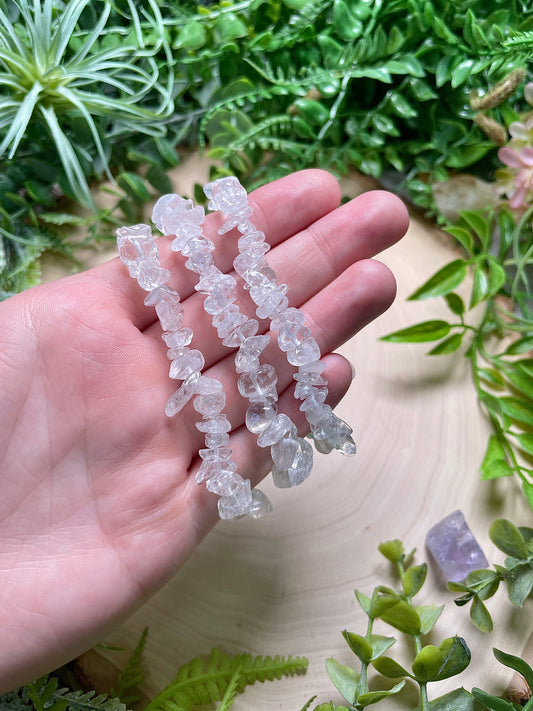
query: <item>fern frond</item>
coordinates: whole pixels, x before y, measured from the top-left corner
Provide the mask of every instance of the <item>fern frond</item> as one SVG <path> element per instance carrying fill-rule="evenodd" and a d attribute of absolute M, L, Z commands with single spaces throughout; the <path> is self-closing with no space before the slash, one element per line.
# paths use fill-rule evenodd
<path fill-rule="evenodd" d="M 278 679 L 284 676 L 305 672 L 308 662 L 306 658 L 263 657 L 253 657 L 249 654 L 242 654 L 231 657 L 214 647 L 207 662 L 200 658 L 195 658 L 180 668 L 174 680 L 146 707 L 145 711 L 189 711 L 195 706 L 223 700 L 227 709 L 235 694 L 254 682 Z"/>
<path fill-rule="evenodd" d="M 525 51 L 533 49 L 533 30 L 527 30 L 529 31 L 514 32 L 505 40 L 501 44 L 503 47 L 514 50 Z"/>
<path fill-rule="evenodd" d="M 137 697 L 129 697 L 126 701 L 126 692 L 140 685 L 144 679 L 143 657 L 143 653 L 148 633 L 147 626 L 143 631 L 137 644 L 123 671 L 118 677 L 117 690 L 112 689 L 110 695 L 123 701 L 123 703 L 135 703 Z"/>
<path fill-rule="evenodd" d="M 62 708 L 68 711 L 126 711 L 126 705 L 116 698 L 111 698 L 104 694 L 96 695 L 95 691 L 84 692 L 82 691 L 71 691 L 64 689 L 60 689 L 53 696 L 54 702 L 53 711 L 58 711 Z M 61 703 L 61 707 L 55 705 Z M 47 706 L 47 711 L 51 708 Z"/>

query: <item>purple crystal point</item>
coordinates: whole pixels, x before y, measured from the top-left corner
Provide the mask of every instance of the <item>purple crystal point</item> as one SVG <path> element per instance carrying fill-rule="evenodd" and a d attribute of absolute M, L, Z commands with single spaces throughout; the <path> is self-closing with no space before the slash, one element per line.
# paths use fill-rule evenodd
<path fill-rule="evenodd" d="M 426 535 L 426 545 L 446 580 L 457 582 L 463 581 L 471 571 L 487 568 L 488 562 L 483 552 L 466 523 L 461 510 L 456 510 L 434 525 Z"/>

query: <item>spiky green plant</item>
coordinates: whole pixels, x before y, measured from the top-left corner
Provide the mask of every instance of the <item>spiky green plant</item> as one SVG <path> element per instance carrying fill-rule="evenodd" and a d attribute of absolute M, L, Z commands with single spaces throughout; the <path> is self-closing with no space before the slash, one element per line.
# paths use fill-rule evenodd
<path fill-rule="evenodd" d="M 80 19 L 85 9 L 94 10 L 94 4 L 87 0 L 70 0 L 59 5 L 53 0 L 12 0 L 3 11 L 0 5 L 0 135 L 4 134 L 0 147 L 0 159 L 5 152 L 10 160 L 21 149 L 31 152 L 35 131 L 45 131 L 51 138 L 63 167 L 69 188 L 79 201 L 88 206 L 93 205 L 82 163 L 97 160 L 99 171 L 110 176 L 106 146 L 107 135 L 128 130 L 154 135 L 162 135 L 161 119 L 172 112 L 172 73 L 168 74 L 164 87 L 159 81 L 159 68 L 154 56 L 162 50 L 169 51 L 165 44 L 162 18 L 156 0 L 147 0 L 150 12 L 126 0 L 132 28 L 107 27 L 112 8 L 109 0 L 102 0 L 100 14 L 91 30 L 80 31 Z M 88 130 L 87 145 L 75 145 L 69 134 L 69 126 L 81 122 Z M 152 26 L 150 46 L 146 44 L 146 24 Z M 143 16 L 145 31 L 141 31 L 140 11 Z"/>

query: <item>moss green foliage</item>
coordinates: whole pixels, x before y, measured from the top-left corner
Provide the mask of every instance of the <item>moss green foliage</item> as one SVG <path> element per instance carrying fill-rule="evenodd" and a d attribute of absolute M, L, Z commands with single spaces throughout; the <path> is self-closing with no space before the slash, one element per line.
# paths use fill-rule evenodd
<path fill-rule="evenodd" d="M 244 653 L 231 656 L 214 648 L 207 659 L 195 658 L 180 667 L 174 680 L 146 706 L 146 711 L 190 711 L 199 706 L 216 703 L 218 711 L 226 711 L 232 706 L 235 696 L 251 684 L 279 679 L 285 676 L 305 673 L 309 662 L 304 657 L 256 656 Z M 60 687 L 56 676 L 46 676 L 13 692 L 0 696 L 0 711 L 125 711 L 139 699 L 129 693 L 143 682 L 144 674 L 142 655 L 148 631 L 144 631 L 124 671 L 119 677 L 117 688 L 109 695 L 98 695 L 93 691 L 72 691 Z"/>
<path fill-rule="evenodd" d="M 209 154 L 252 186 L 296 169 L 320 164 L 341 171 L 354 167 L 378 178 L 390 170 L 400 175 L 414 201 L 431 208 L 431 179 L 444 179 L 450 171 L 466 168 L 486 175 L 494 164 L 494 145 L 474 122 L 468 98 L 472 88 L 482 93 L 516 67 L 527 68 L 530 54 L 533 12 L 528 2 L 467 0 L 452 3 L 424 0 L 245 0 L 215 3 L 134 0 L 0 0 L 0 103 L 3 117 L 0 121 L 0 287 L 5 296 L 38 281 L 37 259 L 44 250 L 70 248 L 50 213 L 56 209 L 57 189 L 90 205 L 87 185 L 110 172 L 117 179 L 117 201 L 129 220 L 135 218 L 137 207 L 153 193 L 170 189 L 166 169 L 176 163 L 176 146 L 207 146 Z M 101 224 L 113 218 L 105 211 L 95 215 L 89 235 L 111 230 Z M 496 119 L 513 120 L 513 97 L 493 112 Z M 70 223 L 62 204 L 63 224 Z"/>

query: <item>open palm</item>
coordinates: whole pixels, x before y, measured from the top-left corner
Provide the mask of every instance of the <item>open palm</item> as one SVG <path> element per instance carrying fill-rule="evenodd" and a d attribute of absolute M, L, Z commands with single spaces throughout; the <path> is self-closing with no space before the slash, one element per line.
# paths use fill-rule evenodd
<path fill-rule="evenodd" d="M 155 311 L 143 305 L 144 294 L 117 258 L 98 268 L 19 294 L 0 305 L 0 385 L 2 396 L 0 423 L 1 498 L 0 515 L 0 691 L 5 691 L 61 664 L 98 641 L 145 600 L 172 575 L 217 520 L 216 497 L 193 482 L 203 437 L 194 426 L 197 415 L 189 405 L 181 415 L 169 420 L 162 409 L 177 384 L 168 378 L 168 361 Z M 370 258 L 402 236 L 407 224 L 405 209 L 395 197 L 381 191 L 366 194 L 338 208 L 340 187 L 328 173 L 312 170 L 293 175 L 259 189 L 251 197 L 255 225 L 264 230 L 273 248 L 267 257 L 281 280 L 289 285 L 290 304 L 301 307 L 327 361 L 331 404 L 335 404 L 347 389 L 351 376 L 349 363 L 331 351 L 387 308 L 394 296 L 394 280 L 387 268 Z M 233 355 L 221 345 L 202 308 L 201 297 L 194 292 L 194 278 L 163 237 L 159 242 L 161 264 L 172 271 L 171 286 L 179 291 L 185 308 L 185 323 L 194 326 L 194 345 L 206 355 L 206 372 L 223 381 L 227 395 L 226 412 L 233 426 L 230 443 L 240 472 L 256 484 L 269 468 L 267 456 L 243 426 L 246 404 L 236 391 Z M 264 359 L 277 367 L 280 411 L 288 412 L 305 433 L 305 423 L 292 396 L 291 373 L 272 341 Z M 218 216 L 208 216 L 204 229 L 217 245 L 214 262 L 223 270 L 230 271 L 236 248 L 233 236 L 217 237 Z M 243 294 L 241 308 L 252 316 L 252 305 Z"/>

